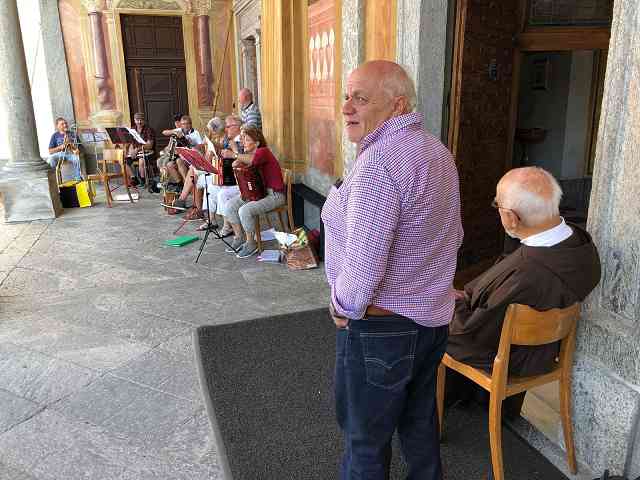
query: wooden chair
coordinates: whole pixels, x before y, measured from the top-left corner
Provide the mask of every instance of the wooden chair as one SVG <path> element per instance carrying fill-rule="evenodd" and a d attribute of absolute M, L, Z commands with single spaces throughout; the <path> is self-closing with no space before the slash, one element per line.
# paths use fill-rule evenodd
<path fill-rule="evenodd" d="M 270 215 L 277 213 L 281 229 L 284 231 L 288 228 L 291 233 L 295 228 L 293 221 L 292 198 L 292 190 L 293 172 L 289 169 L 283 169 L 283 178 L 286 188 L 286 203 L 264 214 L 270 223 Z M 255 216 L 256 235 L 256 239 L 259 253 L 263 251 L 262 244 L 261 233 L 260 216 Z M 286 213 L 288 217 L 288 222 L 286 227 L 285 225 L 282 216 L 283 213 Z"/>
<path fill-rule="evenodd" d="M 460 362 L 445 354 L 438 370 L 437 385 L 437 403 L 440 431 L 442 433 L 446 368 L 450 368 L 470 379 L 490 393 L 489 416 L 489 429 L 492 466 L 495 480 L 504 480 L 501 431 L 501 419 L 502 401 L 506 398 L 538 386 L 559 380 L 560 400 L 560 412 L 566 447 L 569 469 L 574 475 L 577 471 L 571 417 L 571 373 L 575 343 L 576 327 L 581 305 L 577 303 L 565 309 L 554 309 L 542 312 L 521 304 L 511 304 L 506 311 L 498 351 L 493 364 L 492 373 L 481 370 Z M 508 375 L 510 350 L 512 345 L 536 346 L 556 342 L 561 341 L 559 360 L 553 372 L 535 376 L 517 377 Z"/>
<path fill-rule="evenodd" d="M 99 181 L 103 183 L 108 206 L 112 208 L 113 197 L 112 192 L 119 188 L 119 185 L 112 189 L 109 181 L 114 178 L 122 178 L 122 184 L 126 189 L 130 202 L 134 203 L 127 177 L 124 161 L 124 149 L 104 149 L 102 159 L 98 161 L 98 174 L 93 174 L 88 176 L 89 181 Z M 110 171 L 108 166 L 116 166 L 115 171 Z"/>

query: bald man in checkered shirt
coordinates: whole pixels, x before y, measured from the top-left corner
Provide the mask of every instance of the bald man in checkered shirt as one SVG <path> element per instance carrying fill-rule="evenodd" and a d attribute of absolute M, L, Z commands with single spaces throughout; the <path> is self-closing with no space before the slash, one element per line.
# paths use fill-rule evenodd
<path fill-rule="evenodd" d="M 337 418 L 346 440 L 340 475 L 341 480 L 383 480 L 388 478 L 392 434 L 397 430 L 409 469 L 408 480 L 438 480 L 442 478 L 435 398 L 436 371 L 445 350 L 454 306 L 452 282 L 456 267 L 457 252 L 462 242 L 458 175 L 451 154 L 439 140 L 425 131 L 421 114 L 413 112 L 416 98 L 414 85 L 404 70 L 392 61 L 366 62 L 349 75 L 342 112 L 348 138 L 358 145 L 358 155 L 351 171 L 340 185 L 332 187 L 322 212 L 326 235 L 326 273 L 331 289 L 330 311 L 337 328 L 336 376 L 335 381 Z"/>

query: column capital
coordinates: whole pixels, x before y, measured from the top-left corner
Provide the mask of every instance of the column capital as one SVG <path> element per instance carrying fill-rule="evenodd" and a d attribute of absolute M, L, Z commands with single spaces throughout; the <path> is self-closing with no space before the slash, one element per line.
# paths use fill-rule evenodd
<path fill-rule="evenodd" d="M 208 16 L 212 7 L 211 4 L 211 0 L 190 0 L 187 5 L 187 10 L 192 13 L 198 16 Z"/>
<path fill-rule="evenodd" d="M 94 13 L 101 12 L 107 8 L 108 8 L 107 1 L 105 0 L 82 0 L 82 3 L 89 13 Z"/>

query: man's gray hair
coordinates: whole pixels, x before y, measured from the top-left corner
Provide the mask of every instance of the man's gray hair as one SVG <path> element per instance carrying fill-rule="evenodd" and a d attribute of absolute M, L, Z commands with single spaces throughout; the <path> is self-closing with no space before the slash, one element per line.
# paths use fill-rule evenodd
<path fill-rule="evenodd" d="M 508 179 L 505 183 L 502 198 L 502 207 L 513 210 L 519 217 L 523 224 L 530 227 L 535 227 L 559 215 L 559 206 L 563 193 L 559 184 L 552 174 L 540 167 L 521 167 L 508 172 L 501 181 Z"/>
<path fill-rule="evenodd" d="M 405 68 L 399 65 L 398 64 L 399 70 L 390 75 L 386 75 L 381 82 L 381 87 L 389 96 L 393 97 L 404 96 L 407 100 L 409 111 L 412 111 L 416 108 L 417 100 L 415 85 L 412 79 Z"/>

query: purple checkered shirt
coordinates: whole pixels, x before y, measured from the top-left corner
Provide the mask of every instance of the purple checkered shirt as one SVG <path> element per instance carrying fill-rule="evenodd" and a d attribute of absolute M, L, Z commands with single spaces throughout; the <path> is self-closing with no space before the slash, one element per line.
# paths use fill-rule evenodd
<path fill-rule="evenodd" d="M 362 140 L 359 153 L 352 170 L 339 188 L 332 187 L 322 211 L 322 217 L 325 227 L 325 265 L 333 304 L 339 314 L 352 319 L 361 319 L 370 304 L 407 317 L 422 325 L 432 327 L 449 324 L 454 306 L 452 282 L 456 267 L 457 253 L 463 238 L 460 213 L 459 180 L 452 155 L 439 140 L 424 130 L 421 113 L 411 113 L 389 119 Z"/>

